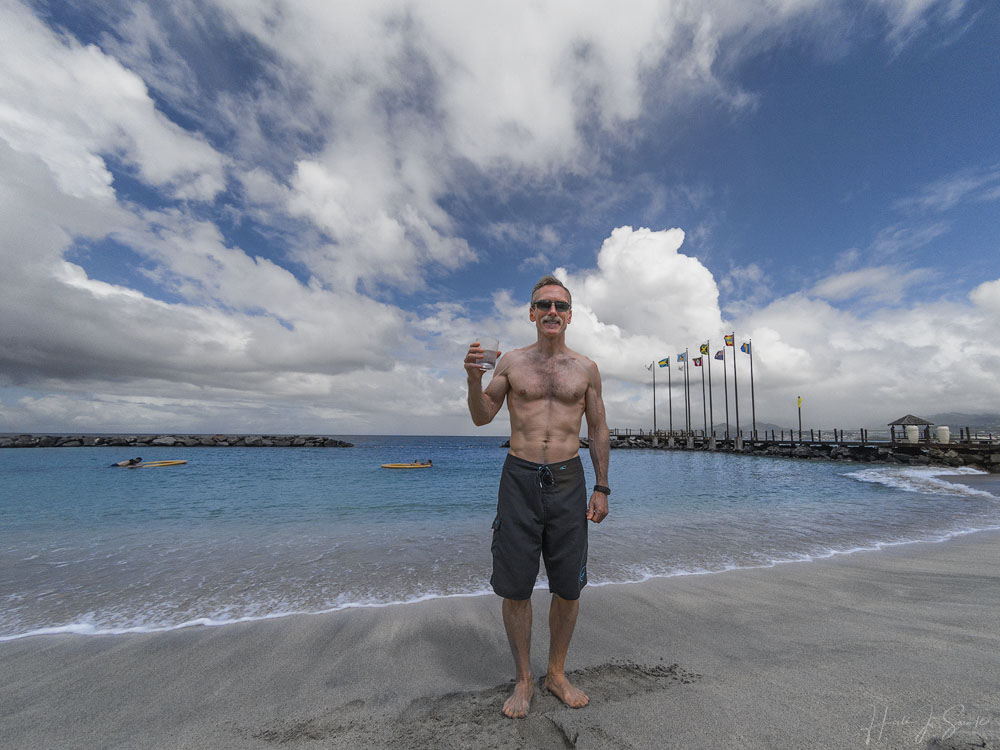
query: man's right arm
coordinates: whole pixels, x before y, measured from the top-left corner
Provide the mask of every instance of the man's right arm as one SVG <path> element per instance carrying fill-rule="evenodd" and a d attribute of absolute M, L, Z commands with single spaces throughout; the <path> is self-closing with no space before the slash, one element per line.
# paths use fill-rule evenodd
<path fill-rule="evenodd" d="M 479 365 L 482 350 L 476 342 L 470 346 L 464 364 L 467 373 L 468 389 L 468 403 L 470 414 L 475 425 L 480 426 L 490 423 L 501 408 L 509 386 L 507 374 L 509 358 L 498 358 L 490 384 L 483 390 L 482 383 L 484 372 Z"/>

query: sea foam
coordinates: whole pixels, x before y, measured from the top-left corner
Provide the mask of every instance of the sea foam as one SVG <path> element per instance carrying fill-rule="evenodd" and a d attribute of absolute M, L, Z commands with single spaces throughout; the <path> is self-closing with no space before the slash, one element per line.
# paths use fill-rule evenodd
<path fill-rule="evenodd" d="M 904 491 L 927 494 L 960 496 L 997 497 L 991 493 L 965 484 L 953 482 L 940 478 L 944 476 L 963 476 L 986 475 L 986 472 L 966 467 L 951 468 L 935 467 L 915 467 L 882 466 L 845 473 L 845 476 L 864 482 L 879 484 Z"/>

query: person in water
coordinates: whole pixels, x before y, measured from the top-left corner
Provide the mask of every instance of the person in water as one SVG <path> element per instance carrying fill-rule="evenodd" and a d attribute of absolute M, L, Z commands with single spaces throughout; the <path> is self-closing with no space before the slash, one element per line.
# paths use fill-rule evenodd
<path fill-rule="evenodd" d="M 502 599 L 502 614 L 516 669 L 516 684 L 502 711 L 510 718 L 522 718 L 528 714 L 534 686 L 530 660 L 531 597 L 539 567 L 539 556 L 543 557 L 552 595 L 549 614 L 550 644 L 544 687 L 574 709 L 588 705 L 589 697 L 566 678 L 565 661 L 578 613 L 580 592 L 587 582 L 587 520 L 598 524 L 608 516 L 609 431 L 607 426 L 600 374 L 595 362 L 567 347 L 564 336 L 573 316 L 570 291 L 554 276 L 545 276 L 534 285 L 528 317 L 535 324 L 537 341 L 498 359 L 490 383 L 483 389 L 483 350 L 477 341 L 470 345 L 464 363 L 467 374 L 469 411 L 477 427 L 491 422 L 506 400 L 510 417 L 511 439 L 499 485 L 497 514 L 493 526 L 491 586 Z M 583 416 L 587 419 L 590 455 L 597 480 L 589 499 L 579 449 L 579 432 Z"/>
<path fill-rule="evenodd" d="M 135 467 L 142 462 L 142 457 L 137 457 L 115 463 L 110 466 L 115 467 L 126 467 L 128 468 Z"/>

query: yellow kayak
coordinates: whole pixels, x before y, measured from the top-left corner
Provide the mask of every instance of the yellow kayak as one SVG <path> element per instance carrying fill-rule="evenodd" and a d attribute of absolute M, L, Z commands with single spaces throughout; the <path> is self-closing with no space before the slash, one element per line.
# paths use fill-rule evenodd
<path fill-rule="evenodd" d="M 380 465 L 382 468 L 393 469 L 408 469 L 427 468 L 431 468 L 433 464 L 427 463 L 389 463 Z"/>
<path fill-rule="evenodd" d="M 153 468 L 158 467 L 178 465 L 186 464 L 187 460 L 162 460 L 160 461 L 156 461 L 144 462 L 138 465 L 138 467 L 148 467 Z"/>

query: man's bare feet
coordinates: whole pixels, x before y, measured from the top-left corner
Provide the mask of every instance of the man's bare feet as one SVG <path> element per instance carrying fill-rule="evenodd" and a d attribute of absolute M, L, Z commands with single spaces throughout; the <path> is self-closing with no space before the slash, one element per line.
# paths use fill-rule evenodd
<path fill-rule="evenodd" d="M 534 687 L 533 679 L 530 678 L 526 681 L 520 681 L 516 683 L 513 693 L 504 704 L 503 709 L 503 713 L 509 718 L 524 718 L 527 714 L 529 709 Z"/>
<path fill-rule="evenodd" d="M 550 674 L 545 675 L 544 688 L 559 698 L 567 705 L 573 708 L 581 708 L 589 704 L 589 697 L 582 691 L 571 684 L 564 674 Z"/>

